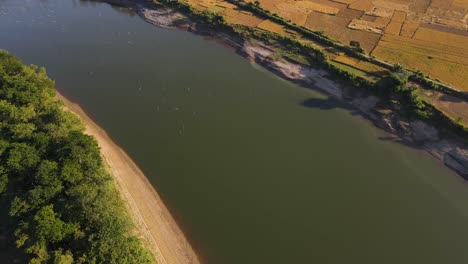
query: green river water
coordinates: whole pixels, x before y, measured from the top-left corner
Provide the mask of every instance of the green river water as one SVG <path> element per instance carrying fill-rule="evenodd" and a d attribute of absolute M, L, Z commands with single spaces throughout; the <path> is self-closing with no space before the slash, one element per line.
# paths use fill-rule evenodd
<path fill-rule="evenodd" d="M 65 0 L 0 0 L 0 47 L 17 55 L 25 62 L 44 66 L 60 91 L 72 100 L 80 104 L 138 164 L 161 195 L 204 262 L 218 264 L 262 263 L 275 264 L 303 263 L 410 264 L 449 264 L 468 263 L 468 187 L 464 180 L 424 152 L 384 140 L 387 135 L 341 105 L 316 92 L 291 84 L 248 62 L 223 46 L 186 32 L 155 28 L 127 11 L 104 4 Z"/>

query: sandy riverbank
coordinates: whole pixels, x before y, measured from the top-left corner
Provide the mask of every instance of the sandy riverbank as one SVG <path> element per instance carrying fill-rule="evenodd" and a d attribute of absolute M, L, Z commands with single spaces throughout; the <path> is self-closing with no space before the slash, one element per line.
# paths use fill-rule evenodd
<path fill-rule="evenodd" d="M 108 136 L 106 132 L 95 123 L 83 110 L 80 106 L 70 101 L 59 94 L 59 98 L 63 100 L 67 109 L 77 114 L 85 125 L 86 129 L 85 133 L 95 137 L 101 149 L 101 153 L 116 184 L 129 209 L 130 214 L 136 226 L 138 234 L 147 248 L 149 249 L 159 264 L 195 264 L 200 263 L 197 256 L 181 230 L 162 201 L 160 197 L 156 191 L 143 173 L 128 155 Z"/>

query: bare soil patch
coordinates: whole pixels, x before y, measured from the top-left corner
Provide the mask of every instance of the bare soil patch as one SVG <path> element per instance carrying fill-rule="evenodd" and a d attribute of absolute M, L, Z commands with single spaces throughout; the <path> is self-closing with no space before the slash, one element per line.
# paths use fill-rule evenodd
<path fill-rule="evenodd" d="M 366 12 L 367 16 L 368 15 L 379 17 L 391 18 L 393 15 L 394 11 L 395 10 L 386 8 L 378 7 L 373 7 L 371 10 Z"/>
<path fill-rule="evenodd" d="M 348 24 L 348 28 L 360 30 L 364 31 L 371 32 L 379 34 L 383 34 L 385 27 L 382 25 L 376 23 L 357 19 L 353 19 L 349 25 Z"/>

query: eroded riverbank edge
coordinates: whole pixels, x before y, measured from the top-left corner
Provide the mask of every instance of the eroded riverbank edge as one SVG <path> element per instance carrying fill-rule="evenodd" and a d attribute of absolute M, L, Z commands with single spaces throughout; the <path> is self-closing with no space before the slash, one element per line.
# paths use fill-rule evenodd
<path fill-rule="evenodd" d="M 309 67 L 288 61 L 273 60 L 274 48 L 260 41 L 253 39 L 245 40 L 229 33 L 210 30 L 209 26 L 197 21 L 193 21 L 181 12 L 162 6 L 157 6 L 146 1 L 138 0 L 133 1 L 125 0 L 99 0 L 111 4 L 132 9 L 145 21 L 155 26 L 166 28 L 175 28 L 197 34 L 216 41 L 234 50 L 240 55 L 252 62 L 260 65 L 279 76 L 303 87 L 317 90 L 329 96 L 329 100 L 336 100 L 343 103 L 353 114 L 357 114 L 372 122 L 376 126 L 388 132 L 389 136 L 382 139 L 396 142 L 415 148 L 425 150 L 448 167 L 455 171 L 468 181 L 468 139 L 459 136 L 443 128 L 437 128 L 425 122 L 418 120 L 408 120 L 389 107 L 381 99 L 365 90 L 355 88 L 332 79 L 326 71 Z"/>
<path fill-rule="evenodd" d="M 85 133 L 94 137 L 97 141 L 108 170 L 114 180 L 118 190 L 124 200 L 136 228 L 136 235 L 140 238 L 147 249 L 152 253 L 158 264 L 197 264 L 201 262 L 180 228 L 163 202 L 160 196 L 144 174 L 135 163 L 122 148 L 117 145 L 99 125 L 94 122 L 78 104 L 72 102 L 58 92 L 57 95 L 64 103 L 65 108 L 80 117 L 85 126 Z"/>

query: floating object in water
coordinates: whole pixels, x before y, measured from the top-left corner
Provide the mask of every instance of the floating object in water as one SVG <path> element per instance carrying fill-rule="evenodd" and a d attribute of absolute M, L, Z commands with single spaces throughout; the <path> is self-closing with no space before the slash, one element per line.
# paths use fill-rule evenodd
<path fill-rule="evenodd" d="M 178 128 L 178 131 L 180 135 L 183 135 L 183 133 L 185 129 L 185 127 L 183 123 L 181 126 L 181 129 Z"/>

